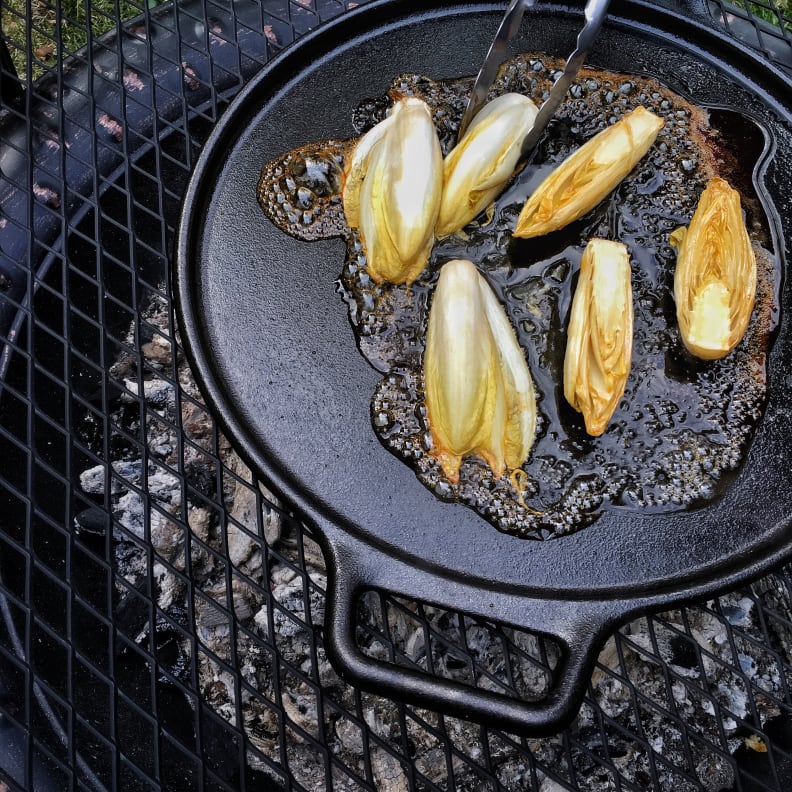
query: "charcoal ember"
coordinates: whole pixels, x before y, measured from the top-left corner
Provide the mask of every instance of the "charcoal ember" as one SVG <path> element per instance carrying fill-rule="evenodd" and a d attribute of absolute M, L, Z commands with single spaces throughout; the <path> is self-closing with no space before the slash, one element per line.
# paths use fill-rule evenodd
<path fill-rule="evenodd" d="M 668 645 L 671 653 L 668 664 L 689 669 L 694 669 L 698 664 L 698 656 L 695 646 L 695 642 L 685 636 L 678 635 L 670 638 Z"/>
<path fill-rule="evenodd" d="M 286 555 L 308 571 L 326 572 L 325 558 L 320 546 L 312 537 L 309 529 L 293 519 L 289 519 L 281 512 L 280 517 L 281 522 L 278 546 L 283 549 Z"/>
<path fill-rule="evenodd" d="M 154 408 L 158 408 L 172 415 L 175 407 L 175 389 L 173 384 L 161 379 L 148 379 L 143 382 L 142 395 L 147 404 Z M 124 385 L 126 390 L 122 395 L 122 399 L 128 402 L 136 402 L 141 393 L 138 382 L 133 379 L 124 379 Z"/>
<path fill-rule="evenodd" d="M 110 522 L 109 516 L 105 510 L 97 507 L 93 507 L 83 510 L 78 513 L 75 518 L 75 528 L 79 531 L 101 536 L 105 535 L 108 529 Z"/>
<path fill-rule="evenodd" d="M 186 527 L 170 517 L 163 514 L 157 510 L 153 510 L 150 516 L 149 525 L 149 538 L 154 548 L 159 554 L 167 559 L 172 559 L 183 543 Z"/>
<path fill-rule="evenodd" d="M 306 692 L 290 691 L 282 694 L 281 701 L 285 714 L 298 728 L 312 735 L 318 735 L 318 714 L 315 696 Z M 297 742 L 302 741 L 301 735 L 297 732 L 290 730 Z"/>
<path fill-rule="evenodd" d="M 217 561 L 216 557 L 211 551 L 214 530 L 216 522 L 215 515 L 207 509 L 198 507 L 191 507 L 188 512 L 188 522 L 190 534 L 191 569 L 199 571 L 198 578 L 210 575 L 214 572 Z"/>
<path fill-rule="evenodd" d="M 273 628 L 276 640 L 288 657 L 302 659 L 310 653 L 309 618 L 311 624 L 323 625 L 324 617 L 325 599 L 321 591 L 326 590 L 326 577 L 315 572 L 317 586 L 308 587 L 305 578 L 294 569 L 280 565 L 271 570 L 270 579 L 272 598 L 280 606 L 273 610 L 274 622 Z"/>
<path fill-rule="evenodd" d="M 107 465 L 101 464 L 84 471 L 80 475 L 80 484 L 84 492 L 89 494 L 104 495 L 109 482 L 110 495 L 119 495 L 126 490 L 124 483 L 126 481 L 136 486 L 140 485 L 143 471 L 142 460 L 119 460 L 112 463 L 112 470 L 115 475 L 110 475 Z"/>
<path fill-rule="evenodd" d="M 142 540 L 146 539 L 147 532 L 145 500 L 143 496 L 136 491 L 126 491 L 116 502 L 113 511 L 113 516 L 118 528 L 114 532 L 114 538 L 120 541 L 129 540 L 129 534 Z"/>
<path fill-rule="evenodd" d="M 256 612 L 253 619 L 253 623 L 265 639 L 270 639 L 270 625 L 269 608 L 267 604 L 265 604 Z"/>
<path fill-rule="evenodd" d="M 778 644 L 788 664 L 792 666 L 792 593 L 786 580 L 777 574 L 771 574 L 754 583 L 751 588 L 756 594 L 759 602 L 764 604 L 770 611 L 779 614 L 780 618 L 768 619 L 767 624 L 769 629 L 778 640 Z M 739 603 L 737 607 L 743 606 L 742 611 L 749 611 L 753 605 L 753 600 L 747 598 Z M 736 620 L 732 623 L 742 623 L 746 617 L 740 620 L 740 611 L 731 611 L 729 621 Z"/>
<path fill-rule="evenodd" d="M 185 479 L 191 489 L 202 496 L 211 497 L 216 495 L 217 486 L 215 464 L 203 457 L 195 457 L 185 463 L 184 471 L 185 473 Z"/>
<path fill-rule="evenodd" d="M 360 755 L 363 751 L 363 730 L 359 725 L 346 718 L 341 718 L 335 722 L 335 734 L 338 739 L 344 748 L 354 754 Z"/>
<path fill-rule="evenodd" d="M 725 602 L 725 597 L 721 599 L 721 611 L 730 624 L 740 627 L 747 626 L 750 622 L 755 604 L 753 600 L 748 597 L 743 597 L 736 601 Z M 777 588 L 773 584 L 777 582 L 773 575 L 769 575 L 759 583 L 755 584 L 756 590 L 762 590 L 760 583 L 764 583 L 764 590 Z M 779 587 L 779 592 L 784 590 Z"/>
<path fill-rule="evenodd" d="M 261 546 L 258 537 L 263 533 L 265 542 L 269 545 L 274 545 L 279 539 L 281 528 L 280 513 L 270 505 L 278 503 L 273 495 L 262 485 L 254 483 L 252 473 L 236 453 L 232 453 L 226 465 L 235 474 L 229 520 L 226 527 L 229 555 L 232 564 L 239 566 L 246 563 L 259 569 L 261 565 Z M 257 555 L 256 560 L 252 562 L 253 555 Z M 261 493 L 255 492 L 258 487 Z"/>
<path fill-rule="evenodd" d="M 182 602 L 184 600 L 186 588 L 185 579 L 179 575 L 174 574 L 175 564 L 171 564 L 165 565 L 159 562 L 153 565 L 152 574 L 156 582 L 156 601 L 159 608 L 163 609 L 167 609 L 176 603 Z"/>
<path fill-rule="evenodd" d="M 507 633 L 519 655 L 512 653 L 504 659 L 504 668 L 511 666 L 515 671 L 515 690 L 523 699 L 541 699 L 550 692 L 553 682 L 553 673 L 560 659 L 560 647 L 553 641 L 524 631 L 514 630 Z"/>
<path fill-rule="evenodd" d="M 215 425 L 210 415 L 204 406 L 185 399 L 182 403 L 181 412 L 181 424 L 187 438 L 196 443 L 207 451 L 211 451 L 211 443 L 214 435 Z"/>
<path fill-rule="evenodd" d="M 662 666 L 669 665 L 673 666 L 676 673 L 683 677 L 704 678 L 711 678 L 717 668 L 709 653 L 696 652 L 695 644 L 709 648 L 713 644 L 707 635 L 698 630 L 693 630 L 687 636 L 685 625 L 672 622 L 668 625 L 670 629 L 659 632 L 650 630 L 644 619 L 633 623 L 628 645 L 643 661 Z M 637 650 L 631 645 L 637 645 Z"/>
<path fill-rule="evenodd" d="M 326 564 L 324 555 L 319 544 L 306 534 L 304 535 L 302 544 L 303 548 L 303 556 L 306 566 L 309 571 L 314 570 L 321 574 L 326 573 Z"/>
<path fill-rule="evenodd" d="M 148 363 L 156 367 L 169 368 L 173 361 L 173 346 L 171 341 L 163 335 L 156 334 L 152 336 L 151 340 L 141 345 L 141 351 Z"/>
<path fill-rule="evenodd" d="M 726 763 L 714 752 L 708 752 L 704 758 L 696 765 L 696 775 L 701 781 L 703 787 L 706 792 L 721 792 L 725 790 L 734 788 L 735 782 L 735 773 L 730 764 Z"/>
<path fill-rule="evenodd" d="M 391 753 L 376 747 L 371 753 L 372 771 L 377 788 L 389 792 L 408 792 L 410 787 L 407 775 L 403 763 Z"/>
<path fill-rule="evenodd" d="M 135 641 L 143 633 L 148 623 L 151 592 L 149 582 L 149 575 L 138 577 L 131 589 L 125 587 L 120 590 L 120 595 L 114 609 L 114 624 L 119 633 Z M 123 557 L 117 557 L 116 564 L 120 571 L 129 570 L 130 566 Z"/>

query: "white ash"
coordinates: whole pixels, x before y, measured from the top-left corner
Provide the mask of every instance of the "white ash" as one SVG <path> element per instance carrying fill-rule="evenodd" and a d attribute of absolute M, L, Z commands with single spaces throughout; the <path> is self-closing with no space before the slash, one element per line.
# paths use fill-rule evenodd
<path fill-rule="evenodd" d="M 117 475 L 110 475 L 107 466 L 101 464 L 84 471 L 80 475 L 81 488 L 87 493 L 100 495 L 104 493 L 109 478 L 111 495 L 119 495 L 127 491 L 123 481 L 127 481 L 138 486 L 140 485 L 142 474 L 142 460 L 127 461 L 121 460 L 112 463 L 113 472 Z"/>
<path fill-rule="evenodd" d="M 392 792 L 408 792 L 409 786 L 407 774 L 402 763 L 394 755 L 376 747 L 371 753 L 372 769 L 376 789 L 386 789 Z"/>
<path fill-rule="evenodd" d="M 172 413 L 175 406 L 175 389 L 172 383 L 159 379 L 144 380 L 143 387 L 143 396 L 148 406 Z M 140 394 L 140 390 L 137 381 L 130 379 L 124 379 L 124 385 L 128 393 L 123 393 L 121 397 L 124 401 L 136 403 Z"/>
<path fill-rule="evenodd" d="M 268 545 L 274 544 L 280 535 L 280 515 L 272 509 L 266 507 L 267 500 L 274 498 L 263 485 L 258 485 L 260 493 L 256 492 L 256 484 L 250 471 L 235 452 L 230 452 L 228 466 L 238 478 L 234 483 L 230 516 L 226 531 L 227 535 L 229 559 L 234 567 L 246 563 L 261 567 L 261 556 L 260 549 L 254 538 L 258 523 L 262 520 L 264 527 L 264 539 Z M 256 560 L 251 562 L 251 557 L 258 552 Z"/>
<path fill-rule="evenodd" d="M 568 731 L 548 738 L 524 739 L 357 690 L 339 678 L 326 658 L 321 642 L 328 572 L 318 543 L 283 517 L 280 505 L 218 432 L 174 339 L 167 304 L 155 298 L 143 316 L 153 336 L 141 346 L 141 360 L 129 354 L 110 369 L 120 395 L 113 421 L 121 424 L 139 394 L 145 404 L 145 454 L 125 449 L 104 464 L 89 464 L 79 477 L 84 497 L 109 502 L 114 516 L 119 596 L 151 578 L 158 609 L 166 614 L 177 608 L 191 614 L 197 639 L 194 658 L 199 692 L 217 713 L 249 737 L 249 766 L 266 774 L 285 757 L 293 780 L 312 792 L 362 789 L 357 778 L 384 792 L 426 788 L 473 790 L 494 788 L 493 778 L 506 789 L 573 790 L 649 789 L 654 778 L 662 789 L 720 791 L 736 783 L 730 754 L 745 749 L 754 711 L 757 729 L 780 714 L 792 651 L 792 601 L 785 581 L 772 575 L 749 589 L 696 607 L 633 620 L 603 646 L 583 708 Z M 487 625 L 425 605 L 392 601 L 383 625 L 379 595 L 368 594 L 357 609 L 360 651 L 387 662 L 394 646 L 417 667 L 426 667 L 429 657 L 442 677 L 529 697 L 549 690 L 558 648 L 530 634 Z M 324 744 L 333 757 L 329 778 L 324 757 L 311 740 Z M 760 608 L 786 615 L 783 619 L 763 621 Z M 194 647 L 185 639 L 180 647 L 188 658 Z M 149 570 L 145 545 L 153 548 L 153 567 Z M 145 641 L 151 626 L 140 624 L 140 641 Z M 194 597 L 184 577 L 188 569 Z M 431 628 L 428 644 L 423 621 Z"/>

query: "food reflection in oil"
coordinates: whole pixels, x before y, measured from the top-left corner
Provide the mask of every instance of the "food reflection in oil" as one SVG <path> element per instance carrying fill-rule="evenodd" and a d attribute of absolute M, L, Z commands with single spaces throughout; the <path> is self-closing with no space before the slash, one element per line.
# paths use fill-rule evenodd
<path fill-rule="evenodd" d="M 778 264 L 771 252 L 766 220 L 750 179 L 756 156 L 746 159 L 744 151 L 761 150 L 759 130 L 721 110 L 709 114 L 650 78 L 583 69 L 528 166 L 497 200 L 493 210 L 459 234 L 437 241 L 428 267 L 411 287 L 374 284 L 367 275 L 360 242 L 345 224 L 339 193 L 344 159 L 355 141 L 324 141 L 301 147 L 264 166 L 257 196 L 266 214 L 283 231 L 304 240 L 344 235 L 349 243 L 339 282 L 361 353 L 383 376 L 372 399 L 372 426 L 386 447 L 405 461 L 439 498 L 465 502 L 500 530 L 528 538 L 548 538 L 569 533 L 592 523 L 603 510 L 669 511 L 696 507 L 715 497 L 742 461 L 766 400 L 766 356 L 777 317 Z M 520 476 L 495 478 L 485 463 L 473 457 L 463 461 L 459 485 L 450 484 L 427 450 L 431 441 L 423 398 L 421 366 L 429 303 L 441 264 L 456 257 L 474 260 L 504 305 L 526 356 L 537 389 L 539 425 L 536 442 Z M 667 238 L 673 229 L 689 222 L 702 189 L 713 175 L 727 178 L 740 189 L 759 268 L 756 307 L 746 337 L 726 359 L 710 362 L 697 361 L 684 350 L 676 325 L 673 292 L 674 253 Z M 563 366 L 567 325 L 582 249 L 591 237 L 615 238 L 628 246 L 632 259 L 634 322 L 633 362 L 626 390 L 606 432 L 595 439 L 586 434 L 581 417 L 563 398 Z M 640 104 L 667 120 L 649 154 L 609 197 L 577 223 L 545 237 L 522 240 L 511 236 L 519 210 L 535 186 L 577 146 Z M 431 106 L 444 152 L 453 145 L 457 123 L 467 99 L 470 80 L 435 81 L 413 74 L 395 80 L 390 96 L 416 94 Z M 506 63 L 492 92 L 520 91 L 539 101 L 551 83 L 561 62 L 543 55 L 523 55 Z M 353 113 L 360 133 L 380 121 L 391 101 L 386 97 L 361 103 Z"/>

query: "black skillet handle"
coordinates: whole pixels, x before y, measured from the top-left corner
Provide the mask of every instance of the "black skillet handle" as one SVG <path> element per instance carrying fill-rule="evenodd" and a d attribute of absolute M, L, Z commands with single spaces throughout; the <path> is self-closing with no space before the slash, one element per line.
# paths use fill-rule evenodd
<path fill-rule="evenodd" d="M 360 688 L 442 712 L 522 734 L 538 736 L 556 733 L 568 725 L 578 713 L 599 651 L 616 623 L 626 615 L 628 609 L 591 600 L 565 601 L 532 598 L 477 587 L 468 582 L 439 577 L 432 572 L 393 557 L 330 526 L 322 525 L 320 531 L 326 540 L 328 559 L 328 606 L 325 625 L 325 647 L 332 664 L 344 679 Z M 554 687 L 545 699 L 534 702 L 506 696 L 373 659 L 362 653 L 355 640 L 355 618 L 357 598 L 364 590 L 381 589 L 393 594 L 401 595 L 547 635 L 560 641 L 564 652 L 563 663 L 554 671 Z"/>

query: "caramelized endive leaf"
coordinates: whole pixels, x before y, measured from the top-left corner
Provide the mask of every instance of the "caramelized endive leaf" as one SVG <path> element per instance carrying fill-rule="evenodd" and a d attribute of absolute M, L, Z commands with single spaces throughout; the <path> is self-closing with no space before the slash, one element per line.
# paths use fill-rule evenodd
<path fill-rule="evenodd" d="M 457 232 L 488 206 L 498 195 L 512 176 L 520 158 L 522 141 L 533 125 L 538 109 L 528 97 L 515 93 L 506 93 L 489 102 L 475 117 L 463 137 L 444 160 L 443 194 L 436 232 L 438 238 Z"/>
<path fill-rule="evenodd" d="M 523 207 L 517 222 L 514 236 L 527 238 L 543 235 L 560 229 L 584 215 L 598 204 L 625 178 L 650 148 L 664 124 L 663 120 L 640 105 L 614 124 L 593 137 L 561 163 L 537 188 Z"/>
<path fill-rule="evenodd" d="M 431 251 L 442 191 L 442 153 L 429 108 L 423 100 L 409 97 L 397 101 L 389 116 L 370 130 L 359 140 L 345 169 L 342 197 L 345 215 L 350 227 L 358 229 L 366 256 L 368 273 L 375 282 L 412 283 L 426 266 Z"/>
<path fill-rule="evenodd" d="M 631 363 L 633 335 L 633 318 L 630 261 L 627 249 L 622 243 L 593 238 L 585 249 L 581 260 L 579 280 L 572 304 L 564 366 L 564 394 L 570 405 L 583 414 L 587 433 L 596 437 L 603 433 L 624 392 Z"/>
<path fill-rule="evenodd" d="M 427 407 L 433 443 L 432 451 L 450 481 L 457 483 L 462 459 L 470 455 L 481 456 L 497 476 L 520 466 L 527 457 L 534 440 L 536 425 L 536 408 L 534 386 L 523 354 L 505 312 L 487 283 L 469 260 L 453 260 L 443 265 L 431 306 L 424 359 L 424 375 Z"/>
<path fill-rule="evenodd" d="M 689 226 L 680 228 L 671 234 L 670 242 L 678 250 L 674 282 L 674 293 L 681 336 L 686 347 L 693 354 L 704 359 L 724 358 L 739 342 L 745 333 L 754 306 L 756 286 L 756 260 L 743 218 L 739 194 L 722 178 L 713 178 L 703 192 Z"/>

